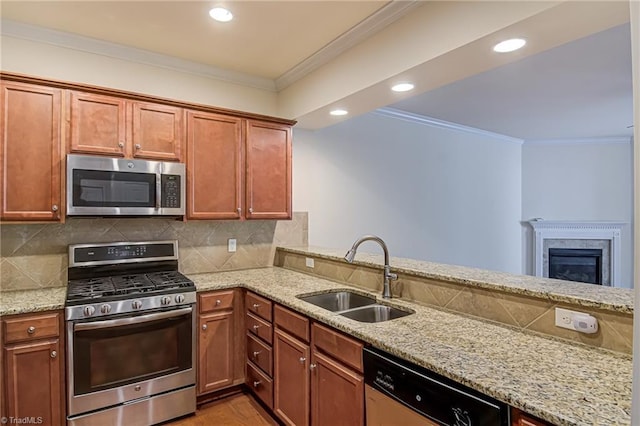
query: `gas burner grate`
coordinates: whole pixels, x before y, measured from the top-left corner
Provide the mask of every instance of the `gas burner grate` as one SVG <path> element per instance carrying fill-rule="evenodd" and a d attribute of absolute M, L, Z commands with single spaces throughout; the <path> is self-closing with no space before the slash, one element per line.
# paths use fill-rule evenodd
<path fill-rule="evenodd" d="M 75 280 L 69 281 L 68 286 L 67 299 L 70 300 L 90 298 L 97 298 L 117 294 L 117 291 L 109 278 L 105 277 L 106 278 L 94 278 Z"/>
<path fill-rule="evenodd" d="M 115 288 L 117 289 L 119 293 L 125 294 L 151 291 L 155 289 L 154 283 L 149 280 L 147 276 L 143 274 L 137 275 L 129 275 L 115 276 L 111 278 Z"/>
<path fill-rule="evenodd" d="M 154 285 L 156 289 L 160 290 L 164 290 L 178 288 L 184 288 L 193 286 L 192 281 L 177 271 L 167 271 L 165 272 L 159 272 L 147 274 L 147 276 Z"/>

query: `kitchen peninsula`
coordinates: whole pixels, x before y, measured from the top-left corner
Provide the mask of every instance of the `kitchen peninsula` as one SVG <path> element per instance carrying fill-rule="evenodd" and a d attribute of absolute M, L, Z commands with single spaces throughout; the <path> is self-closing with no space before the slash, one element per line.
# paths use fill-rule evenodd
<path fill-rule="evenodd" d="M 551 288 L 553 281 L 539 278 L 512 276 L 468 269 L 395 258 L 391 260 L 392 269 L 399 274 L 399 281 L 392 283 L 392 299 L 383 303 L 414 311 L 412 315 L 381 323 L 360 323 L 300 300 L 297 296 L 349 288 L 381 299 L 381 264 L 378 257 L 359 253 L 352 267 L 342 260 L 343 251 L 312 248 L 279 248 L 276 253 L 275 267 L 189 275 L 200 292 L 240 287 L 362 341 L 447 377 L 547 421 L 559 425 L 630 424 L 632 367 L 630 352 L 619 340 L 631 339 L 620 326 L 617 338 L 606 337 L 615 331 L 607 323 L 632 321 L 633 303 L 632 290 L 593 288 L 582 297 L 576 292 L 580 285 L 571 285 L 560 290 Z M 454 297 L 447 308 L 424 300 L 424 295 L 443 285 L 435 279 L 446 280 L 461 294 L 471 286 L 483 291 L 496 291 L 501 301 L 506 300 L 505 295 L 527 297 L 533 305 L 545 299 L 550 306 L 561 305 L 596 313 L 602 330 L 594 341 L 572 342 L 561 336 L 550 336 L 538 330 L 499 323 L 496 318 L 481 318 L 479 311 L 468 313 L 455 312 Z M 3 292 L 0 308 L 1 315 L 61 309 L 64 303 L 64 289 Z M 314 268 L 306 267 L 305 258 L 314 258 Z M 432 284 L 419 283 L 422 279 L 435 280 Z M 420 297 L 418 288 L 428 289 Z"/>

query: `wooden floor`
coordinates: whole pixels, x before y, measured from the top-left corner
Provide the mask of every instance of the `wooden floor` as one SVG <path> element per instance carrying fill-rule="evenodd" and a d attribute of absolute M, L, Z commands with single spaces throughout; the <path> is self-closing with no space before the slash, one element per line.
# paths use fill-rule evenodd
<path fill-rule="evenodd" d="M 187 417 L 168 424 L 166 426 L 232 426 L 273 426 L 277 424 L 262 407 L 249 396 L 245 394 L 237 394 L 218 401 L 212 402 L 199 407 L 194 416 Z"/>

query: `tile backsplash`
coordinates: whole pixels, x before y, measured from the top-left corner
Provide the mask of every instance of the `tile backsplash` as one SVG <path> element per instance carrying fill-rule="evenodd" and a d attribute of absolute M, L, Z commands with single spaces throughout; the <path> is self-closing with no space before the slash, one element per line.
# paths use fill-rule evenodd
<path fill-rule="evenodd" d="M 69 218 L 65 224 L 3 224 L 0 228 L 0 291 L 63 286 L 67 282 L 68 244 L 129 241 L 178 240 L 179 252 L 179 268 L 181 272 L 188 274 L 272 266 L 276 245 L 308 245 L 308 214 L 304 212 L 294 212 L 292 220 L 285 221 L 267 220 L 243 221 L 181 221 L 163 218 Z M 227 242 L 229 238 L 237 239 L 237 250 L 234 254 L 227 251 Z"/>

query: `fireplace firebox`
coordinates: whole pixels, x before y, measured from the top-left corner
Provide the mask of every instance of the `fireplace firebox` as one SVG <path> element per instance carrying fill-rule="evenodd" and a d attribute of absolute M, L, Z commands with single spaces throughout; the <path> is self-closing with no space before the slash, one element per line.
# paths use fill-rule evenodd
<path fill-rule="evenodd" d="M 582 282 L 594 284 L 602 285 L 602 259 L 603 253 L 602 249 L 562 248 L 549 248 L 549 278 L 555 278 L 565 280 Z"/>

